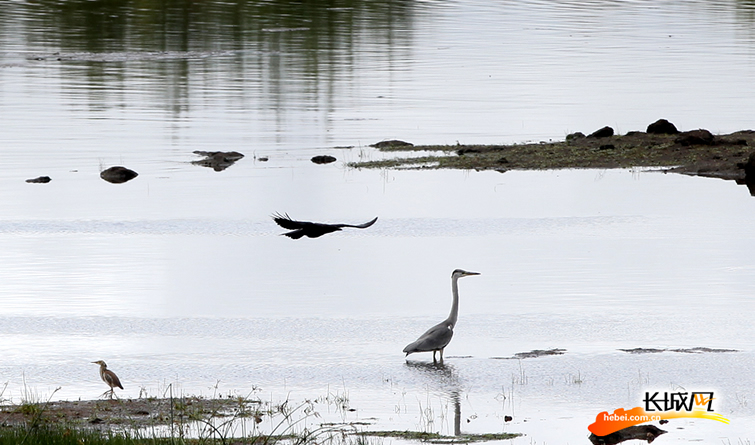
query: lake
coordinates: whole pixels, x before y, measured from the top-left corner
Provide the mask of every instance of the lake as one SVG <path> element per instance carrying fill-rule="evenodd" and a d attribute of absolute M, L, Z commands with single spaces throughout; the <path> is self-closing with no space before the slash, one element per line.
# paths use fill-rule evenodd
<path fill-rule="evenodd" d="M 659 441 L 747 444 L 755 438 L 753 325 L 755 205 L 746 188 L 729 181 L 688 177 L 644 169 L 510 172 L 355 170 L 347 162 L 383 157 L 368 145 L 388 138 L 435 144 L 545 141 L 610 125 L 622 134 L 666 117 L 684 131 L 704 127 L 715 133 L 751 128 L 755 93 L 753 32 L 755 5 L 748 1 L 620 2 L 333 1 L 314 4 L 287 2 L 100 2 L 12 1 L 0 7 L 0 167 L 0 400 L 95 399 L 106 389 L 91 361 L 104 359 L 125 384 L 119 397 L 164 396 L 168 390 L 191 395 L 235 394 L 277 401 L 340 397 L 355 411 L 323 411 L 323 418 L 366 423 L 365 429 L 453 432 L 455 404 L 459 406 L 462 433 L 520 432 L 512 444 L 589 443 L 587 427 L 601 411 L 640 406 L 645 391 L 714 390 L 726 424 L 705 419 L 676 419 Z M 402 347 L 449 314 L 451 272 L 457 267 L 482 273 L 460 280 L 461 314 L 443 366 L 434 366 L 428 352 L 403 358 Z M 270 217 L 278 211 L 303 220 L 357 224 L 379 217 L 369 229 L 347 229 L 315 239 L 289 240 Z M 194 151 L 239 151 L 246 156 L 222 172 L 198 165 Z M 115 185 L 99 179 L 101 169 L 121 164 L 140 173 L 133 181 Z M 510 360 L 518 352 L 562 348 L 562 355 Z M 335 164 L 317 165 L 309 160 L 320 153 L 337 157 Z M 53 178 L 47 185 L 23 182 L 43 174 Z M 665 351 L 640 354 L 624 352 L 637 347 Z M 698 347 L 737 351 L 690 353 Z"/>

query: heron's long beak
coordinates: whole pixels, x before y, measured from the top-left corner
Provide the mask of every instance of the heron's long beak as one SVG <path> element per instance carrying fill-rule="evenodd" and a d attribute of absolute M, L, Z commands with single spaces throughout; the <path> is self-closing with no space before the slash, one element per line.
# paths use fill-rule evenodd
<path fill-rule="evenodd" d="M 480 275 L 480 273 L 476 272 L 465 272 L 464 275 L 465 276 Z"/>

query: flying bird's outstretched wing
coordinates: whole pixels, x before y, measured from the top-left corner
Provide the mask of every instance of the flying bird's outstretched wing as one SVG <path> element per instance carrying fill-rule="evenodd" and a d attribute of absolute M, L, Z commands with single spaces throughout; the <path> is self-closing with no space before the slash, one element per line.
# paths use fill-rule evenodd
<path fill-rule="evenodd" d="M 366 223 L 357 225 L 345 224 L 329 224 L 305 221 L 299 221 L 291 219 L 289 215 L 277 213 L 272 215 L 273 220 L 280 226 L 291 231 L 283 234 L 293 239 L 298 239 L 305 236 L 312 238 L 316 238 L 325 234 L 340 231 L 343 227 L 358 228 L 366 228 L 371 226 L 377 221 L 377 217 Z"/>
<path fill-rule="evenodd" d="M 305 222 L 292 220 L 288 214 L 283 214 L 277 213 L 272 215 L 274 221 L 280 226 L 286 229 L 291 230 L 301 229 L 303 225 L 312 224 Z"/>

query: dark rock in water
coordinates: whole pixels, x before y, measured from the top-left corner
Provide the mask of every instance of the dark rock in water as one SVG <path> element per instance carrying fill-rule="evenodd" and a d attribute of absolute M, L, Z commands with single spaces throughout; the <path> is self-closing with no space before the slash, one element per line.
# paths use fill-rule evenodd
<path fill-rule="evenodd" d="M 383 148 L 400 147 L 411 147 L 415 146 L 411 143 L 399 140 L 388 140 L 386 141 L 382 141 L 369 146 L 377 148 L 381 149 Z"/>
<path fill-rule="evenodd" d="M 665 119 L 660 119 L 655 122 L 651 124 L 647 128 L 647 133 L 652 134 L 678 134 L 679 132 L 673 123 L 670 122 Z"/>
<path fill-rule="evenodd" d="M 114 166 L 102 171 L 99 176 L 104 180 L 111 183 L 117 184 L 126 182 L 138 176 L 136 172 L 127 168 L 120 166 Z"/>
<path fill-rule="evenodd" d="M 27 179 L 26 182 L 29 183 L 49 183 L 52 179 L 48 176 L 39 176 L 39 177 L 31 179 Z"/>
<path fill-rule="evenodd" d="M 715 137 L 707 130 L 703 129 L 700 129 L 679 133 L 679 137 L 675 138 L 675 142 L 683 146 L 700 145 L 713 145 L 715 142 Z"/>
<path fill-rule="evenodd" d="M 610 126 L 606 126 L 594 132 L 587 136 L 587 137 L 594 138 L 601 138 L 610 137 L 614 135 L 614 131 Z"/>
<path fill-rule="evenodd" d="M 751 152 L 749 156 L 747 162 L 741 165 L 745 172 L 746 178 L 749 178 L 755 181 L 755 152 Z"/>
<path fill-rule="evenodd" d="M 751 152 L 749 156 L 747 162 L 741 167 L 744 169 L 745 175 L 744 182 L 750 192 L 751 196 L 755 196 L 755 152 Z"/>
<path fill-rule="evenodd" d="M 651 443 L 659 436 L 668 432 L 653 425 L 635 425 L 620 430 L 605 436 L 597 436 L 594 434 L 589 435 L 589 440 L 595 445 L 613 445 L 630 440 L 643 440 Z"/>
<path fill-rule="evenodd" d="M 336 158 L 332 156 L 326 155 L 320 155 L 312 157 L 311 160 L 313 163 L 320 164 L 328 164 L 336 161 Z"/>
<path fill-rule="evenodd" d="M 239 152 L 233 151 L 229 152 L 213 151 L 210 152 L 197 150 L 192 153 L 205 157 L 204 158 L 196 161 L 192 161 L 192 164 L 208 167 L 216 171 L 223 171 L 245 156 Z"/>
<path fill-rule="evenodd" d="M 581 132 L 577 132 L 569 134 L 568 134 L 565 139 L 567 141 L 571 141 L 581 139 L 587 137 Z"/>

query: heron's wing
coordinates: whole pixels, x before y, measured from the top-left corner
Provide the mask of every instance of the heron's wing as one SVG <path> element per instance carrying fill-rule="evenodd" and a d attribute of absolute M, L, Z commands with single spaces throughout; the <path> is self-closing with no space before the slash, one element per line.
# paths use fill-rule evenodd
<path fill-rule="evenodd" d="M 337 224 L 337 226 L 341 227 L 360 228 L 365 228 L 369 227 L 374 224 L 377 220 L 378 219 L 377 217 L 372 220 L 368 222 L 361 224 L 357 225 L 343 224 Z"/>
<path fill-rule="evenodd" d="M 119 379 L 115 373 L 109 370 L 105 370 L 104 377 L 109 386 L 113 387 L 117 387 L 121 389 L 123 389 L 123 388 L 119 380 Z"/>
<path fill-rule="evenodd" d="M 272 215 L 273 220 L 280 226 L 286 229 L 293 230 L 300 229 L 307 225 L 311 223 L 304 221 L 296 221 L 291 219 L 287 214 L 282 214 L 277 213 Z"/>
<path fill-rule="evenodd" d="M 414 342 L 406 346 L 403 351 L 408 354 L 416 352 L 426 352 L 441 349 L 448 345 L 453 335 L 452 327 L 445 321 L 431 328 L 423 334 Z"/>

